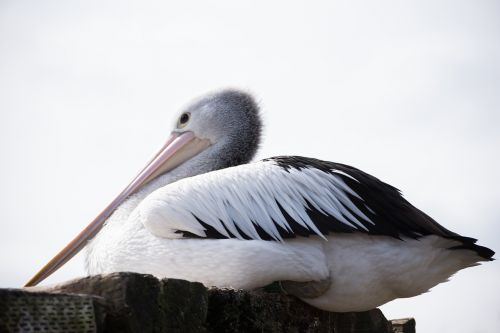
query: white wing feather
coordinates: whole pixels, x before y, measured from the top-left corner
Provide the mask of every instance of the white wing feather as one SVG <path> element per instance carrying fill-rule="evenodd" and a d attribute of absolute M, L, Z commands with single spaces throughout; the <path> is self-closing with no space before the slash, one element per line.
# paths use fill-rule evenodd
<path fill-rule="evenodd" d="M 315 209 L 322 213 L 333 217 L 341 223 L 358 230 L 367 230 L 360 219 L 372 222 L 351 201 L 347 194 L 360 197 L 348 187 L 334 169 L 329 173 L 315 168 L 291 169 L 286 170 L 271 161 L 262 161 L 216 171 L 184 179 L 168 185 L 153 192 L 138 206 L 132 216 L 138 217 L 148 230 L 156 236 L 168 238 L 181 238 L 184 231 L 202 237 L 206 237 L 206 229 L 200 221 L 209 226 L 225 237 L 260 239 L 256 226 L 265 232 L 274 240 L 283 241 L 279 229 L 285 232 L 292 232 L 292 228 L 281 211 L 283 210 L 299 225 L 324 238 L 322 234 L 308 214 L 308 208 Z"/>

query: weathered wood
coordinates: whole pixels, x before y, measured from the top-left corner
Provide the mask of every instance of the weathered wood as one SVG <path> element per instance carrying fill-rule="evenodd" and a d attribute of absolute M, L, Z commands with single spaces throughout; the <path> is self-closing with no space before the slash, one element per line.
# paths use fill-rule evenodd
<path fill-rule="evenodd" d="M 330 313 L 312 307 L 295 298 L 278 293 L 259 291 L 252 292 L 218 289 L 208 289 L 199 283 L 193 283 L 181 280 L 169 279 L 159 280 L 150 275 L 130 273 L 114 273 L 107 275 L 98 275 L 70 281 L 63 284 L 40 288 L 28 288 L 23 290 L 5 289 L 0 291 L 0 332 L 15 332 L 20 327 L 37 327 L 42 329 L 37 332 L 69 332 L 69 324 L 84 323 L 79 326 L 73 326 L 73 332 L 194 332 L 198 333 L 223 332 L 263 332 L 278 333 L 282 332 L 389 333 L 396 332 L 400 333 L 414 332 L 414 320 L 396 322 L 392 326 L 379 309 L 358 313 Z"/>
<path fill-rule="evenodd" d="M 323 311 L 310 306 L 293 297 L 275 293 L 251 292 L 229 290 L 211 289 L 209 293 L 209 303 L 207 323 L 207 328 L 212 332 L 324 332 L 347 333 L 362 332 L 385 333 L 391 332 L 391 326 L 380 310 L 376 309 L 370 311 L 357 313 L 335 313 Z"/>
<path fill-rule="evenodd" d="M 179 280 L 159 280 L 150 275 L 131 273 L 114 273 L 106 275 L 97 275 L 71 281 L 42 289 L 55 293 L 60 292 L 86 294 L 100 296 L 108 302 L 108 317 L 105 324 L 105 332 L 205 332 L 203 325 L 206 319 L 206 314 L 208 306 L 207 299 L 207 290 L 202 284 Z"/>
<path fill-rule="evenodd" d="M 416 331 L 416 324 L 415 319 L 411 318 L 403 318 L 405 319 L 401 319 L 391 320 L 391 324 L 393 328 L 393 333 L 415 333 Z"/>

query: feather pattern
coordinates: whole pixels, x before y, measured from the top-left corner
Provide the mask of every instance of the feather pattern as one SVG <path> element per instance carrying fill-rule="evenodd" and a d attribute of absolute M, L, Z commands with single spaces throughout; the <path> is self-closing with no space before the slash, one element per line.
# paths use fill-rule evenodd
<path fill-rule="evenodd" d="M 296 156 L 282 156 L 216 171 L 184 179 L 157 190 L 147 197 L 136 210 L 143 224 L 155 235 L 168 238 L 195 237 L 218 238 L 257 239 L 281 241 L 289 237 L 316 235 L 323 238 L 331 232 L 360 232 L 379 235 L 418 238 L 424 235 L 436 234 L 445 237 L 461 240 L 466 239 L 446 229 L 405 200 L 397 189 L 357 169 L 341 164 Z"/>
<path fill-rule="evenodd" d="M 282 241 L 287 238 L 317 236 L 324 239 L 331 233 L 346 233 L 359 232 L 374 235 L 390 236 L 398 239 L 407 238 L 417 239 L 429 235 L 436 235 L 461 242 L 457 249 L 471 249 L 486 258 L 491 258 L 492 251 L 476 244 L 476 239 L 461 236 L 445 228 L 404 199 L 399 190 L 358 169 L 342 164 L 297 156 L 279 156 L 252 163 L 211 172 L 183 179 L 155 191 L 145 198 L 132 214 L 131 218 L 138 218 L 152 234 L 166 238 L 207 238 L 222 239 L 227 238 Z"/>

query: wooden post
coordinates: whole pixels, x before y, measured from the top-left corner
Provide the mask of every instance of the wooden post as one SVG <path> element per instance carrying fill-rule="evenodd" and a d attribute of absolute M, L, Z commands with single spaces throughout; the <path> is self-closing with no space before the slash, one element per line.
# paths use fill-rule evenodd
<path fill-rule="evenodd" d="M 200 333 L 221 332 L 293 332 L 374 333 L 415 333 L 415 323 L 413 319 L 389 322 L 379 309 L 358 313 L 331 313 L 314 308 L 293 297 L 281 294 L 258 291 L 253 292 L 218 289 L 208 289 L 199 283 L 193 283 L 181 280 L 170 279 L 159 280 L 150 275 L 130 273 L 114 273 L 107 275 L 98 275 L 70 281 L 59 285 L 20 289 L 0 289 L 0 332 L 34 331 L 39 332 L 192 332 Z"/>

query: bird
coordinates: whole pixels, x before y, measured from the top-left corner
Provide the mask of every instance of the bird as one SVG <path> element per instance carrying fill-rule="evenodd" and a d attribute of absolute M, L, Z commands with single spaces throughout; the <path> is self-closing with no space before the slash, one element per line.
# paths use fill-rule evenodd
<path fill-rule="evenodd" d="M 369 310 L 395 299 L 416 296 L 447 280 L 459 270 L 493 260 L 494 251 L 478 244 L 476 239 L 460 235 L 447 229 L 407 201 L 398 189 L 353 166 L 301 156 L 276 156 L 257 161 L 252 161 L 260 145 L 263 125 L 258 104 L 250 93 L 234 89 L 227 89 L 203 95 L 182 110 L 166 143 L 134 180 L 70 243 L 25 285 L 35 285 L 51 274 L 86 246 L 86 267 L 89 275 L 125 271 L 152 274 L 160 278 L 175 278 L 200 282 L 207 286 L 251 290 L 278 283 L 282 290 L 319 309 L 336 312 L 356 312 Z"/>

